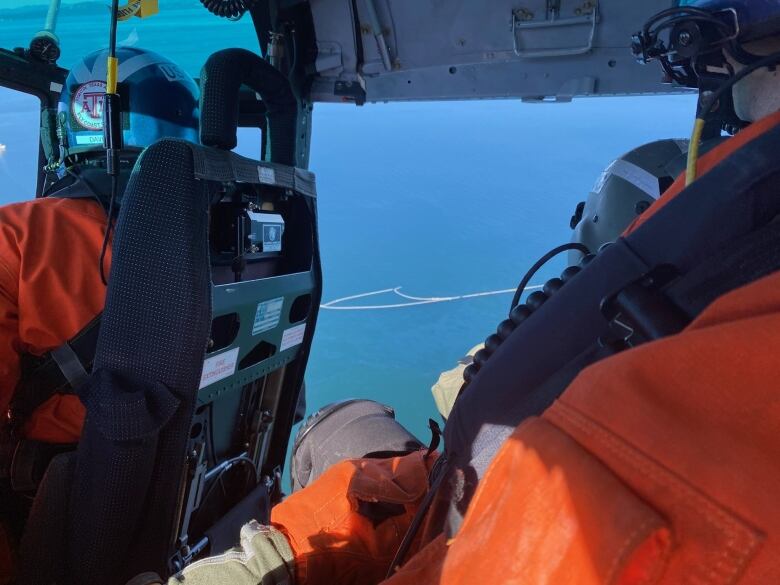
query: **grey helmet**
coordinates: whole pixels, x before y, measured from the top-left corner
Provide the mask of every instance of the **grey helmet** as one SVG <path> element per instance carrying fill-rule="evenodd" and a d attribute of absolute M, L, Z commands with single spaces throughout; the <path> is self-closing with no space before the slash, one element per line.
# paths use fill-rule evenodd
<path fill-rule="evenodd" d="M 595 253 L 604 245 L 615 241 L 636 217 L 642 214 L 674 181 L 685 170 L 689 140 L 664 139 L 643 145 L 629 152 L 612 162 L 599 176 L 586 201 L 578 204 L 570 225 L 574 231 L 572 241 L 582 243 Z M 577 264 L 583 256 L 577 251 L 570 253 L 570 264 Z M 703 145 L 705 152 L 722 140 L 718 139 Z"/>

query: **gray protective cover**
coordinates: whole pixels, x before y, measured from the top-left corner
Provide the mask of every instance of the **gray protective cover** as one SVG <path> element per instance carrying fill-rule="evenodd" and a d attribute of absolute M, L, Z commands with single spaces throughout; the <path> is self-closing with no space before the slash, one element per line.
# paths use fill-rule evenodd
<path fill-rule="evenodd" d="M 396 421 L 393 409 L 372 400 L 348 400 L 327 406 L 311 416 L 302 426 L 295 440 L 291 460 L 291 476 L 293 491 L 298 491 L 315 480 L 332 465 L 344 460 L 375 456 L 388 456 L 410 452 L 422 447 L 422 443 Z"/>

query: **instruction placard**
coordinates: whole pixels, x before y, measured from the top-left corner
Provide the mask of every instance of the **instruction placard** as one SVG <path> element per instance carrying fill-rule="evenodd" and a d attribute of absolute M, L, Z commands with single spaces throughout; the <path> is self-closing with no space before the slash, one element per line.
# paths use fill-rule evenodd
<path fill-rule="evenodd" d="M 231 350 L 206 359 L 204 363 L 200 385 L 201 389 L 233 375 L 236 369 L 240 348 L 235 348 Z"/>
<path fill-rule="evenodd" d="M 280 297 L 269 301 L 262 302 L 258 304 L 253 326 L 252 335 L 256 335 L 272 329 L 276 327 L 280 320 L 284 303 L 284 297 Z"/>
<path fill-rule="evenodd" d="M 276 181 L 275 171 L 272 167 L 258 166 L 258 171 L 259 179 L 260 183 L 264 184 L 275 185 Z"/>
<path fill-rule="evenodd" d="M 280 351 L 284 351 L 290 348 L 301 344 L 303 341 L 306 328 L 306 324 L 304 322 L 303 324 L 295 326 L 284 331 L 281 344 Z"/>

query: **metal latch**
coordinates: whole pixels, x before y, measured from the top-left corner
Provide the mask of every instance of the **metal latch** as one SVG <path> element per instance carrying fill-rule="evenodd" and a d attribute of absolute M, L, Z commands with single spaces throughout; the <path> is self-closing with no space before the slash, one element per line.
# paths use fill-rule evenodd
<path fill-rule="evenodd" d="M 514 53 L 521 58 L 551 58 L 584 54 L 589 52 L 593 49 L 596 29 L 598 22 L 598 0 L 586 0 L 582 5 L 575 9 L 572 17 L 561 18 L 561 0 L 547 0 L 546 20 L 536 20 L 533 12 L 526 8 L 517 8 L 512 11 L 511 25 Z M 548 30 L 552 31 L 561 28 L 577 27 L 589 26 L 589 33 L 585 44 L 568 47 L 560 47 L 545 49 L 521 49 L 523 33 L 531 31 Z"/>

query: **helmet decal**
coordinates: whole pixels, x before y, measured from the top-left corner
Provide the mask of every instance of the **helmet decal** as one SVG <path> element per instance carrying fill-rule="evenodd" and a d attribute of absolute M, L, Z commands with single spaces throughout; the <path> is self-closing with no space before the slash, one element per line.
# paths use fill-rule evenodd
<path fill-rule="evenodd" d="M 135 51 L 135 54 L 121 61 L 119 69 L 119 76 L 118 80 L 122 82 L 142 69 L 149 66 L 156 65 L 167 65 L 172 63 L 165 58 L 152 52 L 142 51 Z M 106 79 L 106 58 L 109 52 L 105 50 L 92 55 L 94 60 L 91 67 L 83 61 L 77 64 L 71 72 L 79 83 L 85 83 L 94 79 Z"/>
<path fill-rule="evenodd" d="M 658 177 L 642 167 L 627 160 L 621 158 L 614 161 L 608 166 L 597 181 L 593 189 L 593 193 L 600 194 L 605 184 L 609 177 L 614 176 L 620 177 L 653 199 L 658 199 L 660 196 L 660 186 Z"/>
<path fill-rule="evenodd" d="M 106 82 L 98 80 L 93 80 L 79 86 L 74 93 L 71 102 L 71 109 L 74 120 L 82 127 L 87 130 L 100 131 L 103 129 L 103 110 L 106 88 Z"/>

